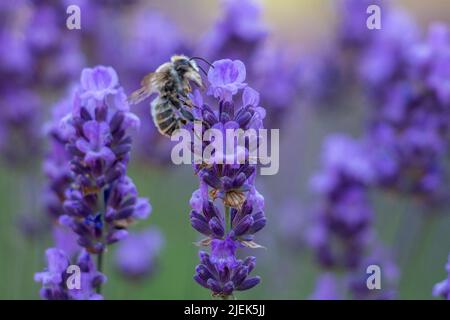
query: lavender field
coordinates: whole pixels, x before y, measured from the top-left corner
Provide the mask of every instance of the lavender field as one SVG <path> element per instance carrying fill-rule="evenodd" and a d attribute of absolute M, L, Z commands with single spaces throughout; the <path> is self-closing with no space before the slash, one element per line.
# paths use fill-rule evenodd
<path fill-rule="evenodd" d="M 422 1 L 416 0 L 214 0 L 20 0 L 0 2 L 0 277 L 0 299 L 94 300 L 133 299 L 309 299 L 332 300 L 450 299 L 450 2 L 443 0 Z M 263 148 L 262 135 L 246 137 L 246 144 L 229 150 L 214 148 L 211 163 L 204 159 L 178 164 L 174 157 L 177 128 L 195 141 L 186 145 L 189 154 L 204 153 L 223 136 L 195 144 L 198 128 L 224 134 L 228 132 L 270 132 L 266 158 L 254 163 L 252 153 Z"/>

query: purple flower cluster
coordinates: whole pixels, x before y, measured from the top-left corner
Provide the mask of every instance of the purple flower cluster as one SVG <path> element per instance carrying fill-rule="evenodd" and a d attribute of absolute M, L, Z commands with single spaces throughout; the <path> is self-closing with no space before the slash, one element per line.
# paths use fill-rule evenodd
<path fill-rule="evenodd" d="M 36 280 L 43 283 L 42 297 L 49 299 L 96 299 L 102 297 L 93 293 L 93 289 L 98 288 L 106 279 L 95 269 L 91 259 L 91 254 L 98 254 L 97 269 L 101 272 L 102 255 L 108 245 L 127 237 L 126 227 L 135 219 L 145 219 L 150 213 L 151 207 L 147 199 L 139 197 L 135 186 L 126 173 L 132 141 L 129 132 L 133 128 L 137 128 L 140 123 L 139 118 L 130 112 L 125 93 L 119 85 L 117 73 L 110 67 L 99 66 L 85 69 L 81 75 L 80 83 L 67 98 L 55 106 L 52 120 L 44 127 L 50 139 L 50 149 L 44 164 L 44 170 L 48 179 L 48 184 L 45 190 L 45 201 L 47 209 L 54 223 L 53 232 L 56 248 L 47 250 L 48 262 L 48 271 L 36 274 Z M 65 271 L 75 253 L 82 251 L 78 263 L 82 271 L 82 291 L 67 292 Z"/>
<path fill-rule="evenodd" d="M 48 147 L 43 164 L 43 171 L 47 180 L 42 195 L 44 208 L 52 224 L 52 232 L 55 248 L 60 249 L 66 253 L 69 258 L 72 258 L 75 254 L 79 252 L 80 248 L 76 242 L 76 236 L 68 227 L 64 226 L 59 223 L 59 218 L 65 214 L 64 203 L 66 199 L 67 193 L 74 180 L 74 176 L 70 168 L 70 155 L 65 147 L 67 140 L 67 136 L 60 126 L 60 122 L 71 110 L 73 98 L 73 92 L 70 92 L 67 97 L 55 104 L 52 110 L 52 116 L 49 122 L 44 125 L 44 132 L 47 137 L 49 142 Z"/>
<path fill-rule="evenodd" d="M 448 262 L 446 266 L 446 270 L 448 274 L 448 278 L 436 284 L 433 288 L 433 296 L 437 297 L 441 297 L 447 300 L 450 300 L 450 253 L 449 255 Z"/>
<path fill-rule="evenodd" d="M 373 213 L 369 198 L 369 187 L 373 185 L 374 178 L 371 160 L 366 146 L 363 141 L 357 141 L 343 135 L 333 135 L 327 139 L 324 146 L 323 163 L 324 169 L 312 179 L 312 186 L 314 190 L 320 197 L 320 205 L 315 213 L 307 236 L 310 246 L 314 249 L 317 259 L 321 266 L 328 270 L 339 269 L 346 271 L 348 275 L 347 287 L 352 295 L 359 298 L 369 298 L 369 291 L 360 277 L 370 263 L 371 259 L 379 251 L 378 246 L 374 246 Z M 375 298 L 389 298 L 386 289 Z M 386 259 L 376 259 L 379 264 L 387 265 L 390 260 Z M 363 283 L 364 288 L 352 284 Z"/>
<path fill-rule="evenodd" d="M 247 290 L 260 283 L 260 278 L 249 276 L 255 265 L 255 258 L 251 257 L 241 260 L 236 257 L 236 250 L 241 247 L 259 247 L 254 241 L 255 233 L 261 230 L 266 224 L 263 196 L 257 192 L 254 183 L 256 172 L 256 165 L 250 163 L 247 157 L 245 163 L 240 164 L 236 161 L 223 163 L 224 157 L 232 157 L 221 150 L 215 150 L 214 160 L 212 164 L 194 164 L 194 168 L 200 180 L 200 188 L 193 193 L 190 203 L 192 208 L 190 215 L 191 226 L 206 237 L 198 244 L 210 247 L 211 253 L 200 252 L 201 264 L 197 266 L 194 278 L 200 285 L 211 290 L 214 296 L 219 296 L 225 299 L 230 297 L 234 290 Z M 226 129 L 238 130 L 239 129 L 262 128 L 262 121 L 265 115 L 264 109 L 259 106 L 259 94 L 245 84 L 245 67 L 242 62 L 227 59 L 214 62 L 208 73 L 210 83 L 208 94 L 214 96 L 219 106 L 212 106 L 203 103 L 200 95 L 193 101 L 201 111 L 198 116 L 202 121 L 202 130 L 217 129 L 225 133 Z M 248 154 L 248 150 L 239 150 L 235 148 L 236 153 Z M 236 98 L 240 94 L 243 101 L 238 105 Z M 203 142 L 202 151 L 207 147 L 211 143 Z"/>
<path fill-rule="evenodd" d="M 70 277 L 73 271 L 68 269 L 71 264 L 71 260 L 64 251 L 54 248 L 49 248 L 46 252 L 48 267 L 42 272 L 35 273 L 34 281 L 42 283 L 43 287 L 40 291 L 40 295 L 42 299 L 51 300 L 99 300 L 104 298 L 95 291 L 100 285 L 106 281 L 106 277 L 102 273 L 97 271 L 90 255 L 86 251 L 82 251 L 73 266 L 78 266 L 80 273 L 79 285 L 77 289 L 76 279 L 72 284 Z"/>
<path fill-rule="evenodd" d="M 311 101 L 314 105 L 335 106 L 337 100 L 340 104 L 347 105 L 348 93 L 360 88 L 359 67 L 373 67 L 372 71 L 376 74 L 380 72 L 377 65 L 371 65 L 372 61 L 362 61 L 367 51 L 372 45 L 377 35 L 397 31 L 396 26 L 390 24 L 390 10 L 389 1 L 379 0 L 339 0 L 332 3 L 336 10 L 338 21 L 335 27 L 336 33 L 332 41 L 328 41 L 320 46 L 320 52 L 316 52 L 311 56 L 302 57 L 298 65 L 297 79 L 303 100 Z M 382 30 L 370 30 L 367 26 L 369 15 L 367 10 L 372 4 L 381 8 Z M 374 50 L 373 55 L 378 53 Z M 409 30 L 405 35 L 410 34 Z"/>
<path fill-rule="evenodd" d="M 71 112 L 71 103 L 73 98 L 69 93 L 69 97 L 63 99 L 53 106 L 51 119 L 44 127 L 44 132 L 47 136 L 49 140 L 49 147 L 43 163 L 43 170 L 48 183 L 44 189 L 44 193 L 43 197 L 46 210 L 53 221 L 58 219 L 64 212 L 63 204 L 66 197 L 66 192 L 73 181 L 73 175 L 70 169 L 70 156 L 65 147 L 68 138 L 60 127 L 60 122 L 64 116 Z"/>
<path fill-rule="evenodd" d="M 125 237 L 127 233 L 125 229 L 132 220 L 145 218 L 149 215 L 151 208 L 147 199 L 139 198 L 136 188 L 130 178 L 126 176 L 126 169 L 131 147 L 131 140 L 128 131 L 139 126 L 140 120 L 130 112 L 123 88 L 119 87 L 117 73 L 110 67 L 99 66 L 92 69 L 84 69 L 81 76 L 80 86 L 75 93 L 71 112 L 61 122 L 65 132 L 69 137 L 66 146 L 71 158 L 71 170 L 74 176 L 74 182 L 72 188 L 67 191 L 67 197 L 64 203 L 64 209 L 67 214 L 60 218 L 60 222 L 64 225 L 70 226 L 79 237 L 78 243 L 92 253 L 100 253 L 104 251 L 106 245 L 113 243 Z"/>
<path fill-rule="evenodd" d="M 381 34 L 375 41 L 368 55 L 366 67 L 363 71 L 363 77 L 368 85 L 372 106 L 372 117 L 368 133 L 376 147 L 375 164 L 380 186 L 404 193 L 418 196 L 425 202 L 440 203 L 448 197 L 445 186 L 447 178 L 444 172 L 445 155 L 448 151 L 448 141 L 449 133 L 448 90 L 445 78 L 448 70 L 445 66 L 450 64 L 450 41 L 448 28 L 440 24 L 431 25 L 428 40 L 424 43 L 417 41 L 412 24 L 408 18 L 402 14 L 390 15 L 394 28 L 388 28 L 393 31 Z"/>
<path fill-rule="evenodd" d="M 46 99 L 55 95 L 71 81 L 79 72 L 84 62 L 84 56 L 81 51 L 79 38 L 68 30 L 65 23 L 65 14 L 66 7 L 61 4 L 50 1 L 14 1 L 7 5 L 1 5 L 0 10 L 0 37 L 2 44 L 0 51 L 0 94 L 1 98 L 0 115 L 0 153 L 9 165 L 21 167 L 22 172 L 36 164 L 42 155 L 43 136 L 38 134 L 42 119 L 41 115 L 45 112 Z M 35 168 L 31 171 L 36 172 Z"/>
<path fill-rule="evenodd" d="M 137 280 L 150 275 L 155 271 L 156 265 L 156 258 L 162 248 L 164 241 L 162 233 L 157 228 L 151 228 L 143 231 L 133 232 L 129 234 L 127 238 L 120 242 L 117 249 L 115 257 L 115 263 L 119 271 L 124 277 Z"/>
<path fill-rule="evenodd" d="M 366 10 L 372 5 L 378 5 L 381 9 L 381 14 L 384 15 L 387 11 L 387 4 L 385 0 L 341 0 L 337 2 L 339 11 L 338 36 L 338 41 L 344 49 L 358 50 L 368 45 L 372 40 L 374 33 L 367 26 L 367 20 L 369 16 Z"/>
<path fill-rule="evenodd" d="M 269 32 L 262 20 L 262 8 L 260 2 L 256 0 L 223 0 L 223 13 L 216 24 L 203 40 L 201 44 L 201 52 L 209 59 L 222 59 L 226 57 L 230 59 L 240 59 L 247 67 L 247 78 L 254 88 L 261 93 L 262 104 L 272 107 L 268 109 L 272 114 L 266 118 L 278 125 L 283 113 L 290 108 L 295 97 L 295 86 L 297 75 L 297 70 L 291 67 L 291 63 L 282 49 L 268 44 L 267 40 Z"/>
<path fill-rule="evenodd" d="M 267 37 L 267 29 L 261 20 L 262 10 L 260 3 L 255 0 L 246 0 L 242 1 L 236 0 L 222 0 L 223 12 L 216 24 L 203 39 L 202 50 L 209 58 L 228 57 L 231 59 L 241 59 L 244 61 L 250 61 L 253 54 Z"/>
<path fill-rule="evenodd" d="M 334 267 L 353 268 L 359 264 L 366 246 L 371 236 L 371 225 L 373 217 L 373 213 L 369 202 L 367 190 L 373 178 L 371 171 L 370 161 L 361 143 L 343 135 L 332 135 L 325 141 L 323 159 L 324 169 L 312 179 L 312 186 L 315 192 L 320 196 L 322 201 L 315 216 L 309 236 L 310 243 L 315 250 L 319 261 L 326 267 Z M 334 246 L 338 242 L 342 245 Z"/>

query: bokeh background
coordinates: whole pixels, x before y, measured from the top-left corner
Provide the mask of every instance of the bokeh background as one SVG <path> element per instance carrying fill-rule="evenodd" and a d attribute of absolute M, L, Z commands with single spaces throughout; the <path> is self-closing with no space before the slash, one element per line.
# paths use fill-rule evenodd
<path fill-rule="evenodd" d="M 258 177 L 257 186 L 266 199 L 267 226 L 258 236 L 258 242 L 267 247 L 253 252 L 258 258 L 256 273 L 262 277 L 262 283 L 252 290 L 238 294 L 238 299 L 306 299 L 311 296 L 320 270 L 302 237 L 307 227 L 307 220 L 317 199 L 310 191 L 310 178 L 320 167 L 322 143 L 329 134 L 338 132 L 358 136 L 362 134 L 367 110 L 362 95 L 349 90 L 324 101 L 304 97 L 292 79 L 293 96 L 287 109 L 278 111 L 283 114 L 270 124 L 281 130 L 280 172 L 276 176 Z M 45 267 L 44 250 L 52 245 L 52 238 L 46 222 L 47 217 L 42 202 L 42 189 L 46 181 L 41 169 L 46 142 L 41 130 L 55 102 L 65 95 L 71 83 L 78 81 L 80 69 L 73 61 L 79 59 L 60 60 L 51 58 L 43 64 L 20 70 L 21 74 L 34 73 L 43 74 L 42 67 L 52 72 L 71 69 L 51 82 L 43 76 L 20 82 L 2 70 L 1 83 L 10 82 L 12 92 L 24 85 L 40 96 L 41 102 L 33 111 L 37 116 L 32 130 L 7 140 L 0 172 L 0 299 L 38 299 L 39 284 L 33 282 L 33 274 Z M 221 16 L 223 10 L 219 1 L 203 0 L 144 1 L 99 1 L 98 6 L 81 6 L 82 30 L 64 30 L 65 37 L 78 43 L 63 49 L 81 55 L 79 66 L 112 65 L 118 72 L 121 83 L 129 94 L 142 76 L 184 46 L 187 53 L 195 53 L 210 58 L 199 49 L 202 38 Z M 190 166 L 175 166 L 167 160 L 167 148 L 149 128 L 148 134 L 137 138 L 129 171 L 141 195 L 150 199 L 154 211 L 149 219 L 133 226 L 133 230 L 143 230 L 151 226 L 158 228 L 165 239 L 155 259 L 151 274 L 146 277 L 130 280 L 122 277 L 115 266 L 115 248 L 110 248 L 105 257 L 105 273 L 109 278 L 102 291 L 107 299 L 208 299 L 211 294 L 191 280 L 198 261 L 198 248 L 193 244 L 199 237 L 189 224 L 189 200 L 198 183 Z M 414 197 L 377 190 L 370 194 L 375 209 L 375 226 L 382 242 L 389 248 L 401 248 L 397 261 L 400 272 L 397 296 L 402 299 L 430 299 L 433 285 L 446 277 L 445 266 L 450 248 L 450 221 L 447 206 L 424 206 Z M 294 70 L 303 57 L 316 57 L 325 51 L 336 36 L 336 26 L 341 16 L 334 0 L 266 0 L 262 2 L 261 23 L 269 29 L 268 42 L 286 53 L 285 68 Z M 136 14 L 143 13 L 147 22 L 162 16 L 174 27 L 183 44 L 172 48 L 169 43 L 160 55 L 158 41 L 174 36 L 172 30 L 165 27 L 155 31 L 158 35 L 148 39 L 157 43 L 149 49 L 148 62 L 140 56 L 142 63 L 136 67 L 124 66 L 123 59 L 133 61 L 136 50 L 128 41 L 137 35 L 154 32 L 137 22 Z M 421 32 L 425 36 L 428 24 L 436 20 L 450 23 L 450 3 L 445 0 L 397 0 L 394 5 L 407 11 L 418 24 Z M 25 7 L 8 8 L 3 4 L 2 13 L 14 18 L 15 24 L 28 25 L 36 7 L 51 6 L 64 24 L 66 6 L 77 1 L 24 1 Z M 30 31 L 40 39 L 46 39 L 45 32 L 49 32 L 38 19 L 37 27 Z M 26 147 L 17 158 L 9 154 L 11 148 L 20 148 L 23 143 Z M 287 236 L 286 225 L 294 226 L 298 237 Z M 2 65 L 13 63 L 5 59 L 16 51 L 2 52 Z M 42 51 L 30 51 L 30 59 L 41 59 Z M 2 25 L 2 36 L 13 30 L 11 25 Z M 425 217 L 432 211 L 439 211 L 432 219 Z M 151 125 L 149 113 L 142 118 Z M 32 35 L 20 33 L 23 41 Z M 271 105 L 263 105 L 271 112 Z M 1 40 L 7 49 L 7 40 Z M 66 27 L 57 24 L 57 29 Z"/>

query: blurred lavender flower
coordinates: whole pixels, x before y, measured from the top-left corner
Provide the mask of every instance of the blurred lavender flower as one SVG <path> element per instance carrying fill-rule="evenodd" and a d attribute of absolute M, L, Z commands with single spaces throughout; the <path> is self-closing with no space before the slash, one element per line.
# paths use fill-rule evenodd
<path fill-rule="evenodd" d="M 78 235 L 71 230 L 71 229 L 56 222 L 55 222 L 52 228 L 52 235 L 55 248 L 61 250 L 65 252 L 69 258 L 76 256 L 76 254 L 80 253 L 81 249 L 77 242 Z"/>
<path fill-rule="evenodd" d="M 53 224 L 52 229 L 52 233 L 55 247 L 65 252 L 69 258 L 74 257 L 81 249 L 77 243 L 77 238 L 75 233 L 69 227 L 59 224 L 59 218 L 66 213 L 63 206 L 67 192 L 73 182 L 74 177 L 70 169 L 70 156 L 65 147 L 67 140 L 67 135 L 60 127 L 60 122 L 64 116 L 68 114 L 71 110 L 74 92 L 70 91 L 67 98 L 63 99 L 53 106 L 51 118 L 44 126 L 44 132 L 49 141 L 49 146 L 43 164 L 43 169 L 46 179 L 46 183 L 43 190 L 43 197 L 44 206 L 49 217 Z"/>
<path fill-rule="evenodd" d="M 44 125 L 44 132 L 50 141 L 49 146 L 43 165 L 43 170 L 47 180 L 47 184 L 44 189 L 44 204 L 47 211 L 53 220 L 57 220 L 64 212 L 63 204 L 65 199 L 66 192 L 73 180 L 73 176 L 70 167 L 70 156 L 65 147 L 67 141 L 67 137 L 60 127 L 60 122 L 64 116 L 68 114 L 71 110 L 71 103 L 73 98 L 70 93 L 68 98 L 64 98 L 53 107 L 51 120 Z"/>
<path fill-rule="evenodd" d="M 389 283 L 393 283 L 388 289 L 386 288 L 376 297 L 388 299 L 394 297 L 390 288 L 395 286 L 396 268 L 389 260 L 382 260 L 379 247 L 373 245 L 375 237 L 373 226 L 373 211 L 368 197 L 369 187 L 373 186 L 375 180 L 370 153 L 364 140 L 358 141 L 343 135 L 332 135 L 325 141 L 323 155 L 323 171 L 312 178 L 312 188 L 320 197 L 320 204 L 312 219 L 311 226 L 308 232 L 308 240 L 316 255 L 317 259 L 321 266 L 328 270 L 338 268 L 345 271 L 349 280 L 347 286 L 350 293 L 357 298 L 373 298 L 366 286 L 366 267 L 370 264 L 382 264 Z"/>
<path fill-rule="evenodd" d="M 375 52 L 377 57 L 369 55 L 372 63 L 382 65 L 375 68 L 385 70 L 385 74 L 379 73 L 375 78 L 369 68 L 366 73 L 373 76 L 367 77 L 372 98 L 370 101 L 373 107 L 371 124 L 368 130 L 370 138 L 376 146 L 374 154 L 374 161 L 380 186 L 392 189 L 401 193 L 417 195 L 426 203 L 446 203 L 448 196 L 445 185 L 447 180 L 443 167 L 448 147 L 449 130 L 448 121 L 450 115 L 446 107 L 446 83 L 438 79 L 447 70 L 442 66 L 450 60 L 450 44 L 447 27 L 443 25 L 433 25 L 430 29 L 428 41 L 424 43 L 418 43 L 415 39 L 414 32 L 402 32 L 401 30 L 410 30 L 411 23 L 402 15 L 391 15 L 396 32 L 387 33 L 379 37 L 371 50 Z"/>
<path fill-rule="evenodd" d="M 262 9 L 260 3 L 254 0 L 222 0 L 223 14 L 212 30 L 208 33 L 203 41 L 201 52 L 204 52 L 207 57 L 214 58 L 219 58 L 228 57 L 231 59 L 241 59 L 246 62 L 250 61 L 252 54 L 266 37 L 267 31 L 261 20 Z"/>
<path fill-rule="evenodd" d="M 255 268 L 255 257 L 247 257 L 244 261 L 240 260 L 236 260 L 232 267 L 226 265 L 221 269 L 211 260 L 211 256 L 207 253 L 202 251 L 199 254 L 201 263 L 196 268 L 196 273 L 194 277 L 195 281 L 207 289 L 211 290 L 215 296 L 219 296 L 226 299 L 232 294 L 234 290 L 242 291 L 250 289 L 257 285 L 260 281 L 259 276 L 249 277 L 249 273 Z"/>
<path fill-rule="evenodd" d="M 285 52 L 278 47 L 267 45 L 268 30 L 262 20 L 262 7 L 260 2 L 255 0 L 226 0 L 222 2 L 223 6 L 222 16 L 213 28 L 205 37 L 200 46 L 202 55 L 210 59 L 221 59 L 225 57 L 233 60 L 240 59 L 247 67 L 246 76 L 257 91 L 261 93 L 261 101 L 263 105 L 269 107 L 270 116 L 265 120 L 273 122 L 273 126 L 279 126 L 285 112 L 292 107 L 295 93 L 298 74 L 297 69 L 291 67 L 291 61 L 286 57 Z M 215 83 L 212 88 L 217 94 L 217 90 L 224 90 L 221 86 L 217 87 L 217 79 L 211 79 L 207 76 L 209 81 Z M 235 87 L 227 89 L 231 94 Z M 242 81 L 238 81 L 234 84 L 242 85 Z"/>
<path fill-rule="evenodd" d="M 378 35 L 391 32 L 399 26 L 391 24 L 389 2 L 382 0 L 340 0 L 332 3 L 335 7 L 337 20 L 335 40 L 322 44 L 320 52 L 316 52 L 311 56 L 302 57 L 297 64 L 297 81 L 303 98 L 311 102 L 315 105 L 322 106 L 336 105 L 336 100 L 343 105 L 348 104 L 348 93 L 360 88 L 360 67 L 368 69 L 376 75 L 384 72 L 383 69 L 377 69 L 378 65 L 373 64 L 370 60 L 366 59 L 367 51 L 372 45 Z M 369 16 L 367 10 L 372 4 L 381 7 L 382 25 L 382 30 L 370 30 L 367 26 L 367 20 Z M 369 50 L 369 53 L 374 55 L 378 52 Z"/>
<path fill-rule="evenodd" d="M 383 15 L 388 11 L 386 7 L 387 6 L 384 0 L 341 0 L 338 2 L 339 16 L 338 33 L 339 41 L 344 47 L 354 49 L 362 48 L 370 42 L 375 33 L 371 30 L 367 28 L 367 19 L 368 17 L 367 8 L 372 5 L 376 5 L 380 7 Z"/>
<path fill-rule="evenodd" d="M 188 54 L 191 50 L 185 43 L 183 34 L 171 20 L 160 12 L 148 9 L 144 10 L 135 10 L 129 19 L 129 25 L 125 28 L 120 29 L 124 44 L 122 47 L 122 51 L 118 53 L 121 58 L 116 61 L 112 61 L 121 75 L 122 82 L 126 89 L 138 87 L 138 79 L 142 79 L 147 73 L 155 70 L 162 64 L 170 60 L 170 58 L 174 53 L 181 52 Z M 147 102 L 137 104 L 134 108 L 135 112 L 142 121 L 140 130 L 133 137 L 137 156 L 146 163 L 150 161 L 157 164 L 167 164 L 170 160 L 171 143 L 160 134 L 156 129 L 151 118 L 150 110 L 150 104 Z M 108 61 L 109 57 L 101 61 Z"/>
<path fill-rule="evenodd" d="M 226 101 L 230 101 L 235 94 L 241 89 L 247 86 L 247 84 L 243 82 L 246 77 L 245 65 L 239 60 L 233 61 L 229 59 L 224 59 L 213 63 L 214 68 L 210 68 L 208 72 L 208 79 L 210 83 L 208 90 L 208 94 Z"/>
<path fill-rule="evenodd" d="M 233 155 L 226 154 L 226 150 L 216 150 L 210 164 L 193 164 L 200 181 L 200 188 L 193 193 L 190 202 L 192 210 L 190 214 L 191 226 L 207 238 L 200 241 L 199 245 L 210 246 L 212 253 L 200 252 L 201 264 L 197 266 L 194 278 L 200 285 L 211 290 L 213 294 L 227 300 L 232 295 L 234 290 L 248 290 L 260 282 L 260 277 L 248 277 L 255 265 L 255 257 L 248 257 L 243 261 L 236 258 L 236 250 L 241 247 L 260 248 L 254 241 L 254 235 L 266 225 L 266 219 L 263 211 L 265 198 L 257 192 L 254 184 L 256 165 L 249 163 L 247 148 L 240 149 L 235 147 Z M 220 130 L 226 138 L 225 130 L 254 129 L 262 128 L 265 111 L 259 104 L 259 93 L 244 83 L 246 74 L 245 66 L 242 62 L 225 59 L 213 63 L 214 69 L 209 69 L 208 76 L 211 83 L 207 93 L 216 99 L 218 106 L 213 107 L 203 102 L 203 97 L 199 96 L 197 91 L 193 96 L 193 101 L 201 111 L 196 116 L 201 120 L 202 133 L 211 128 Z M 193 146 L 193 152 L 203 152 L 210 143 L 204 142 L 200 151 Z M 240 92 L 242 99 L 242 105 L 237 107 L 235 101 Z M 237 162 L 239 156 L 244 157 L 245 163 Z M 223 212 L 214 202 L 223 204 Z M 195 130 L 195 125 L 191 124 L 187 128 Z M 223 147 L 227 144 L 224 140 Z"/>
<path fill-rule="evenodd" d="M 313 293 L 310 298 L 313 300 L 341 300 L 341 295 L 339 287 L 339 282 L 337 278 L 331 273 L 325 273 L 320 275 L 316 283 L 316 286 Z"/>
<path fill-rule="evenodd" d="M 143 231 L 130 233 L 127 238 L 118 244 L 118 246 L 115 257 L 115 263 L 118 269 L 125 278 L 138 279 L 150 275 L 155 271 L 156 259 L 163 245 L 164 241 L 162 233 L 157 228 L 150 228 Z"/>
<path fill-rule="evenodd" d="M 449 255 L 448 262 L 446 266 L 446 270 L 448 274 L 448 278 L 436 284 L 433 288 L 433 296 L 437 297 L 441 297 L 447 300 L 450 300 L 450 253 Z"/>
<path fill-rule="evenodd" d="M 42 283 L 43 286 L 40 292 L 41 298 L 48 300 L 98 300 L 104 298 L 100 295 L 95 293 L 95 289 L 100 285 L 106 281 L 106 277 L 101 273 L 96 270 L 90 255 L 87 252 L 83 251 L 78 258 L 76 264 L 81 269 L 81 279 L 80 288 L 69 289 L 66 283 L 70 275 L 67 271 L 70 264 L 70 260 L 64 251 L 55 248 L 51 248 L 46 251 L 46 255 L 48 264 L 47 269 L 42 272 L 35 273 L 34 281 Z"/>
<path fill-rule="evenodd" d="M 346 281 L 351 297 L 358 300 L 368 299 L 377 300 L 389 300 L 397 298 L 397 287 L 399 275 L 399 271 L 397 266 L 394 262 L 388 251 L 375 241 L 374 241 L 368 251 L 370 251 L 360 264 L 357 269 L 347 275 Z M 381 278 L 382 288 L 375 290 L 369 290 L 367 286 L 367 280 L 368 276 L 367 271 L 367 266 L 378 266 L 381 271 Z"/>
<path fill-rule="evenodd" d="M 20 167 L 24 170 L 35 162 L 35 157 L 39 155 L 41 151 L 41 136 L 35 133 L 39 131 L 41 99 L 32 91 L 20 88 L 9 88 L 1 93 L 2 97 L 0 104 L 0 152 L 5 161 L 12 166 Z"/>
<path fill-rule="evenodd" d="M 41 156 L 41 136 L 36 134 L 40 120 L 39 116 L 44 112 L 44 104 L 46 97 L 57 93 L 78 74 L 84 61 L 84 57 L 80 49 L 80 40 L 74 35 L 69 33 L 65 25 L 65 15 L 60 13 L 65 11 L 65 7 L 45 1 L 16 1 L 10 6 L 1 6 L 0 15 L 5 16 L 0 27 L 0 38 L 3 44 L 0 54 L 0 94 L 3 98 L 0 117 L 0 141 L 1 153 L 11 165 L 29 165 Z M 64 64 L 64 68 L 59 67 Z"/>
<path fill-rule="evenodd" d="M 367 194 L 367 188 L 371 182 L 372 176 L 370 161 L 367 157 L 367 153 L 359 142 L 342 135 L 335 135 L 328 138 L 325 143 L 323 156 L 324 170 L 312 178 L 312 188 L 321 196 L 322 202 L 313 219 L 308 235 L 310 245 L 315 249 L 317 257 L 321 264 L 326 267 L 338 266 L 345 268 L 354 268 L 359 264 L 364 254 L 364 250 L 371 235 L 370 227 L 373 215 Z M 340 242 L 339 246 L 334 244 Z"/>
<path fill-rule="evenodd" d="M 279 223 L 279 234 L 284 244 L 289 247 L 296 251 L 303 248 L 305 244 L 306 240 L 305 233 L 306 235 L 305 229 L 307 226 L 307 219 L 303 211 L 306 211 L 302 207 L 298 200 L 294 198 L 290 198 L 284 202 L 280 209 L 278 221 Z"/>
<path fill-rule="evenodd" d="M 382 31 L 376 33 L 372 38 L 371 43 L 367 45 L 363 53 L 362 51 L 359 66 L 359 77 L 369 94 L 371 99 L 383 99 L 390 92 L 389 88 L 391 84 L 407 74 L 407 61 L 408 57 L 411 53 L 411 47 L 415 45 L 418 39 L 418 29 L 412 18 L 405 12 L 398 9 L 387 10 L 382 21 L 384 26 Z"/>

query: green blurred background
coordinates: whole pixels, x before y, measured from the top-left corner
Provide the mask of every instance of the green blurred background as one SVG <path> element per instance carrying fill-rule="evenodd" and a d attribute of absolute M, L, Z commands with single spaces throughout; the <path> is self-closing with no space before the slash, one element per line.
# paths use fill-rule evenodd
<path fill-rule="evenodd" d="M 280 217 L 286 201 L 298 201 L 300 205 L 297 214 L 302 216 L 313 201 L 308 191 L 308 179 L 313 172 L 318 169 L 321 143 L 326 135 L 333 132 L 344 132 L 358 135 L 361 129 L 363 113 L 360 100 L 350 98 L 346 103 L 345 112 L 339 111 L 339 106 L 326 112 L 313 112 L 311 108 L 302 108 L 302 101 L 297 101 L 298 105 L 281 134 L 282 143 L 280 172 L 276 176 L 258 177 L 257 185 L 266 198 L 268 225 L 257 238 L 267 249 L 261 249 L 256 252 L 258 261 L 255 273 L 261 275 L 263 283 L 248 292 L 236 294 L 238 299 L 252 298 L 261 299 L 306 299 L 312 292 L 316 276 L 320 270 L 315 266 L 310 253 L 306 250 L 288 248 L 280 237 Z M 192 278 L 198 259 L 198 248 L 192 243 L 199 239 L 189 223 L 189 198 L 197 186 L 197 180 L 189 166 L 178 166 L 159 167 L 133 161 L 129 173 L 136 184 L 141 196 L 148 197 L 153 205 L 153 213 L 149 219 L 136 225 L 136 230 L 151 225 L 159 226 L 165 237 L 165 245 L 158 259 L 157 268 L 153 276 L 138 282 L 128 282 L 117 274 L 113 266 L 113 248 L 105 255 L 105 271 L 109 279 L 102 290 L 106 299 L 210 299 L 210 293 L 195 283 Z M 384 243 L 389 246 L 401 245 L 405 252 L 400 263 L 401 275 L 399 299 L 430 299 L 432 286 L 445 277 L 444 267 L 450 247 L 450 220 L 447 215 L 440 216 L 423 224 L 420 208 L 411 198 L 405 199 L 386 193 L 372 194 L 376 209 L 376 226 Z M 1 166 L 0 174 L 0 299 L 38 299 L 39 284 L 34 283 L 32 274 L 44 268 L 44 250 L 52 244 L 50 235 L 41 239 L 26 239 L 18 230 L 18 212 L 29 211 L 39 216 L 39 194 L 35 194 L 35 205 L 21 203 L 22 194 L 31 192 L 30 182 L 19 172 Z M 323 39 L 332 32 L 333 10 L 328 0 L 265 0 L 265 19 L 273 31 L 272 39 L 278 43 L 287 42 L 292 43 L 293 52 L 310 51 Z M 162 1 L 148 1 L 150 7 L 161 10 L 180 25 L 182 29 L 194 35 L 212 24 L 218 13 L 218 7 L 215 2 L 207 0 L 184 1 L 180 0 Z M 432 20 L 450 21 L 450 3 L 446 0 L 421 1 L 417 0 L 396 1 L 414 15 L 424 27 Z M 41 164 L 36 164 L 37 171 Z"/>

